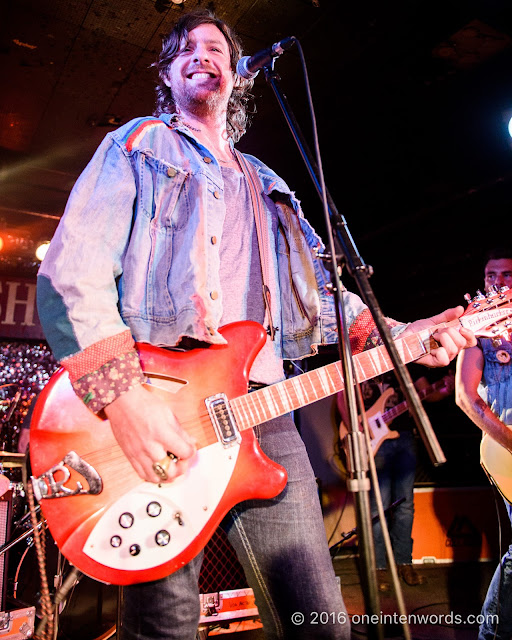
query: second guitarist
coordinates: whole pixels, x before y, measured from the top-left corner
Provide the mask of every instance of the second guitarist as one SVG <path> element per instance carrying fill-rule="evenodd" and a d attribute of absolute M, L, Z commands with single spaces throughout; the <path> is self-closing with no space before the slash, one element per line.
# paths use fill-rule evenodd
<path fill-rule="evenodd" d="M 414 516 L 414 487 L 417 459 L 417 440 L 414 421 L 409 412 L 396 377 L 392 371 L 362 384 L 361 389 L 369 426 L 372 446 L 384 511 L 395 502 L 402 500 L 387 517 L 388 526 L 394 555 L 400 577 L 408 586 L 417 586 L 424 583 L 425 579 L 415 569 L 412 564 L 413 541 L 411 536 Z M 410 364 L 409 369 L 420 398 L 428 402 L 437 401 L 452 394 L 454 389 L 454 376 L 451 372 L 431 385 L 425 374 L 425 368 Z M 389 592 L 391 587 L 387 579 L 386 554 L 381 525 L 378 521 L 373 528 L 379 591 Z M 339 394 L 338 406 L 344 421 L 340 426 L 340 437 L 344 437 L 344 425 L 346 421 L 343 394 Z M 372 516 L 377 513 L 374 492 L 370 492 Z"/>
<path fill-rule="evenodd" d="M 470 348 L 464 356 L 459 358 L 457 364 L 456 399 L 459 406 L 483 432 L 482 451 L 482 463 L 489 475 L 503 492 L 507 511 L 512 523 L 511 493 L 497 481 L 510 475 L 510 453 L 512 449 L 512 344 L 510 332 L 490 338 L 479 338 L 477 346 Z M 479 630 L 478 640 L 504 640 L 512 637 L 512 545 L 510 545 L 497 568 L 488 589 L 480 617 L 483 621 Z M 489 292 L 494 287 L 512 287 L 512 248 L 496 248 L 488 252 L 485 259 L 484 274 L 485 291 Z M 504 468 L 501 473 L 496 473 L 495 466 Z M 504 460 L 504 465 L 499 464 L 500 460 Z"/>

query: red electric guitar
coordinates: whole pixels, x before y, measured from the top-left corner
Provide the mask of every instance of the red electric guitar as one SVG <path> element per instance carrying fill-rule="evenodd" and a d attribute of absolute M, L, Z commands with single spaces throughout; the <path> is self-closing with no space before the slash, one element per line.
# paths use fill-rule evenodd
<path fill-rule="evenodd" d="M 224 327 L 221 332 L 229 344 L 183 352 L 175 352 L 144 344 L 137 345 L 149 390 L 166 400 L 181 424 L 198 442 L 198 450 L 187 472 L 171 483 L 159 485 L 142 481 L 128 462 L 113 435 L 108 421 L 91 413 L 76 396 L 65 371 L 59 368 L 44 388 L 35 406 L 31 426 L 30 451 L 33 488 L 54 539 L 64 556 L 81 572 L 103 582 L 125 585 L 158 579 L 170 574 L 189 562 L 207 542 L 228 510 L 245 499 L 274 497 L 286 484 L 286 471 L 267 458 L 260 449 L 253 432 L 254 426 L 341 391 L 344 385 L 339 361 L 248 394 L 248 372 L 266 337 L 265 329 L 255 322 L 238 322 Z M 512 315 L 510 291 L 471 301 L 463 317 L 450 324 L 469 328 L 479 335 L 494 335 L 503 330 L 502 325 Z M 363 381 L 393 369 L 385 347 L 378 347 L 359 354 L 354 358 L 357 379 Z M 435 327 L 395 341 L 404 363 L 412 362 L 427 352 Z"/>

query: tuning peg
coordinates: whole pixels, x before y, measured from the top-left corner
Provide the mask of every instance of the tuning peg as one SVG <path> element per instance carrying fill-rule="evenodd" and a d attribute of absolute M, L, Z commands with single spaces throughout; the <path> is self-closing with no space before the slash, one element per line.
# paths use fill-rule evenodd
<path fill-rule="evenodd" d="M 480 290 L 477 290 L 475 297 L 472 300 L 472 304 L 473 308 L 478 309 L 481 305 L 480 301 L 487 299 L 485 297 Z M 470 295 L 469 294 L 465 294 L 465 296 L 464 296 L 466 300 L 471 301 Z"/>
<path fill-rule="evenodd" d="M 465 293 L 467 294 L 464 294 L 464 298 L 465 300 L 468 304 L 470 303 L 472 298 L 470 294 L 469 293 Z"/>

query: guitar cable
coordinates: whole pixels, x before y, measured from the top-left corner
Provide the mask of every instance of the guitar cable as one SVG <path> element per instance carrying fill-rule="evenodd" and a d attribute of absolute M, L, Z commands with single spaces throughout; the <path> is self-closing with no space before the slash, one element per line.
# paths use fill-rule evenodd
<path fill-rule="evenodd" d="M 40 527 L 37 511 L 35 503 L 32 484 L 29 479 L 29 474 L 28 467 L 31 465 L 28 454 L 22 467 L 23 484 L 26 488 L 31 524 L 33 528 L 33 534 L 40 577 L 42 618 L 33 636 L 34 640 L 53 640 L 54 632 L 54 616 L 47 576 L 46 567 L 46 558 L 45 554 L 46 546 L 46 536 L 44 526 Z"/>

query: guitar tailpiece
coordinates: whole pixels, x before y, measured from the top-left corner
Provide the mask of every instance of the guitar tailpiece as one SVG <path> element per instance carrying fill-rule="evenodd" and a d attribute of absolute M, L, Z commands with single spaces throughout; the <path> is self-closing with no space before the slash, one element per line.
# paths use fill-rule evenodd
<path fill-rule="evenodd" d="M 103 484 L 101 478 L 95 469 L 81 458 L 76 452 L 70 451 L 62 460 L 37 478 L 32 476 L 31 479 L 34 495 L 37 500 L 67 497 L 75 495 L 97 495 L 103 490 Z M 70 468 L 81 475 L 87 483 L 88 489 L 84 489 L 83 484 L 79 481 L 76 482 L 75 488 L 71 489 L 65 486 L 68 481 L 71 477 Z M 58 474 L 59 480 L 55 479 Z"/>

